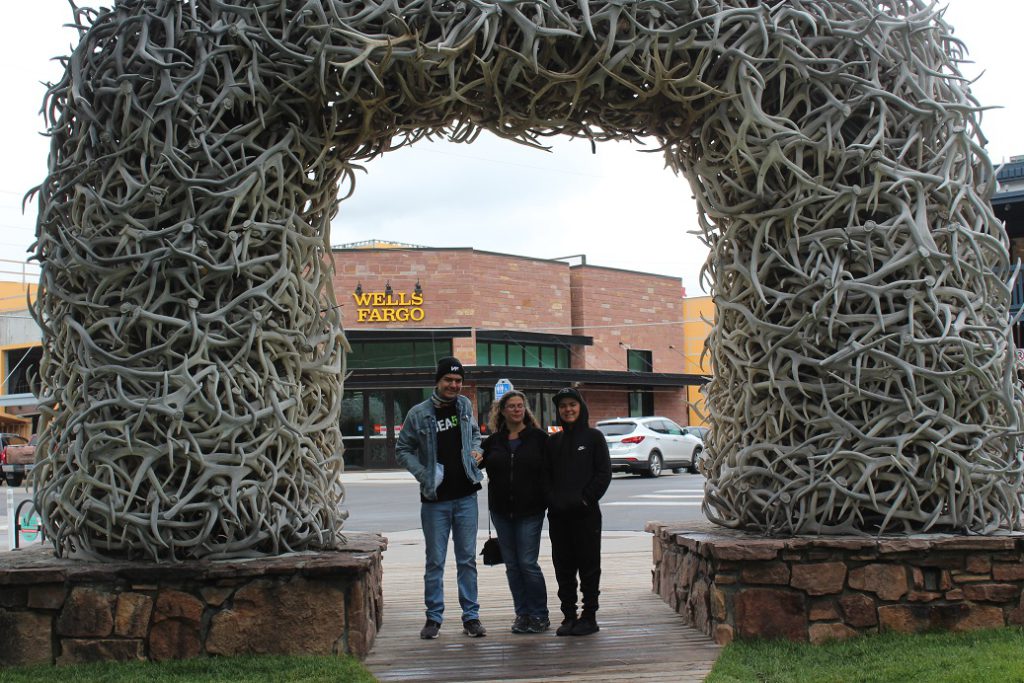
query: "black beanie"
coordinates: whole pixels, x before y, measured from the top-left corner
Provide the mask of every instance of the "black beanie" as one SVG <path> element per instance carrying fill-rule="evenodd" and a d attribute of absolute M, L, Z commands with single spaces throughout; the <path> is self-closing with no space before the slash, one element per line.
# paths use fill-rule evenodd
<path fill-rule="evenodd" d="M 444 375 L 451 374 L 456 374 L 464 378 L 465 372 L 462 364 L 456 357 L 448 357 L 439 359 L 435 376 L 435 385 Z"/>

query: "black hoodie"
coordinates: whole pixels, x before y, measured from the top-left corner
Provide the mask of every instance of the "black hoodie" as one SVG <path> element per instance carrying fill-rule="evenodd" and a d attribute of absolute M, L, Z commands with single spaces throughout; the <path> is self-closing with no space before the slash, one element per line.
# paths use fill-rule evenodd
<path fill-rule="evenodd" d="M 545 490 L 550 513 L 555 515 L 580 514 L 598 510 L 598 502 L 607 490 L 611 480 L 611 465 L 607 443 L 602 433 L 588 425 L 589 412 L 585 402 L 575 389 L 568 388 L 558 391 L 553 398 L 556 408 L 560 399 L 570 397 L 578 401 L 580 405 L 579 418 L 571 425 L 564 424 L 559 416 L 558 423 L 563 429 L 548 439 L 545 450 L 546 473 Z"/>

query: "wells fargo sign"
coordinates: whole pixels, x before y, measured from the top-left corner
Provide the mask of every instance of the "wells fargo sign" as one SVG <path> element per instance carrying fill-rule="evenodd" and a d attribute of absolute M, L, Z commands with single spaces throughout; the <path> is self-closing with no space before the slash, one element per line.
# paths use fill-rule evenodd
<path fill-rule="evenodd" d="M 362 291 L 360 286 L 352 295 L 357 307 L 356 323 L 371 322 L 395 322 L 422 321 L 425 315 L 422 306 L 424 302 L 424 297 L 420 289 L 411 293 L 391 291 L 389 286 L 385 291 Z"/>

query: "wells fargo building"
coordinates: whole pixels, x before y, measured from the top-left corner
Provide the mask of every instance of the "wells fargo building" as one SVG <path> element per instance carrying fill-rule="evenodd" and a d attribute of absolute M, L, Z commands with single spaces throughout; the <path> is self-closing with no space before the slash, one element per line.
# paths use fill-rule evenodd
<path fill-rule="evenodd" d="M 663 415 L 685 425 L 697 421 L 687 402 L 687 388 L 700 384 L 702 376 L 685 371 L 693 366 L 684 353 L 684 313 L 682 285 L 678 278 L 594 266 L 459 248 L 355 246 L 334 249 L 335 291 L 351 348 L 342 413 L 347 468 L 379 469 L 397 466 L 394 456 L 395 438 L 407 411 L 430 393 L 437 358 L 454 354 L 468 367 L 464 390 L 484 422 L 498 381 L 506 379 L 528 396 L 532 410 L 545 428 L 555 423 L 549 397 L 560 387 L 577 385 L 589 404 L 591 420 L 630 415 Z"/>

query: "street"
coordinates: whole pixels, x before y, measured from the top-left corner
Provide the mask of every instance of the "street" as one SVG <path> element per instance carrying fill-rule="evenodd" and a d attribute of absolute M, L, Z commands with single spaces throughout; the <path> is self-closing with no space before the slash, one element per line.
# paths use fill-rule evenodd
<path fill-rule="evenodd" d="M 664 473 L 660 478 L 651 479 L 625 474 L 614 474 L 609 490 L 602 499 L 603 527 L 606 531 L 643 531 L 646 521 L 681 521 L 702 519 L 703 479 L 700 475 Z M 403 472 L 383 472 L 354 475 L 344 474 L 346 495 L 342 506 L 349 514 L 344 530 L 390 533 L 420 529 L 418 488 L 412 477 Z M 15 507 L 30 496 L 29 490 L 23 487 L 11 489 L 3 485 L 0 489 L 0 553 L 9 549 L 10 520 L 8 491 L 12 491 Z M 480 529 L 488 529 L 486 484 L 479 497 Z"/>
<path fill-rule="evenodd" d="M 625 474 L 614 474 L 609 490 L 602 499 L 603 528 L 607 531 L 643 531 L 646 521 L 681 521 L 702 519 L 703 477 L 699 475 L 665 473 L 660 478 L 651 479 Z M 420 528 L 418 487 L 412 479 L 395 473 L 393 480 L 369 479 L 346 481 L 346 499 L 342 506 L 350 513 L 344 528 L 353 531 L 371 531 L 387 533 Z M 487 509 L 486 484 L 479 497 L 480 528 L 486 530 L 488 521 L 484 513 Z"/>

